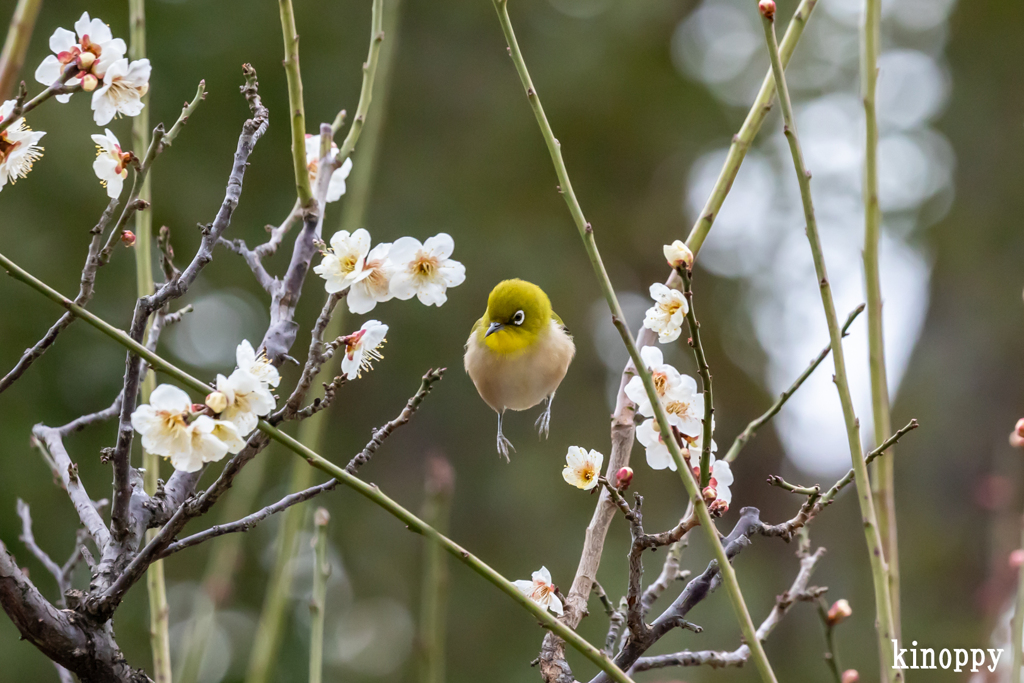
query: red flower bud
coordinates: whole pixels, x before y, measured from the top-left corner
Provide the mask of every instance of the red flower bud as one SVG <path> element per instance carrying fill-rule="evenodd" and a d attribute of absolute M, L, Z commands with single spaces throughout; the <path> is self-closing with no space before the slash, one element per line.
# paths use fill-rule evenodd
<path fill-rule="evenodd" d="M 623 467 L 616 473 L 616 487 L 620 490 L 624 490 L 628 488 L 633 478 L 633 470 L 629 467 Z"/>
<path fill-rule="evenodd" d="M 769 20 L 772 21 L 776 10 L 776 5 L 774 0 L 760 0 L 759 5 L 759 9 L 762 15 Z"/>
<path fill-rule="evenodd" d="M 857 670 L 852 669 L 848 669 L 842 673 L 841 679 L 841 683 L 858 683 L 860 679 Z"/>
<path fill-rule="evenodd" d="M 846 599 L 840 599 L 835 602 L 828 611 L 827 616 L 828 623 L 833 627 L 852 615 L 852 609 Z"/>
<path fill-rule="evenodd" d="M 122 233 L 120 238 L 125 247 L 133 247 L 136 241 L 136 236 L 132 231 L 128 230 L 124 230 Z"/>
<path fill-rule="evenodd" d="M 712 486 L 708 486 L 702 490 L 702 494 L 703 498 L 706 503 L 709 503 L 717 499 L 717 490 Z"/>
<path fill-rule="evenodd" d="M 729 507 L 728 503 L 721 498 L 717 498 L 709 504 L 708 507 L 709 512 L 714 516 L 719 517 L 723 515 L 728 511 Z"/>
<path fill-rule="evenodd" d="M 1020 549 L 1016 549 L 1010 553 L 1008 563 L 1011 568 L 1020 568 L 1024 563 L 1024 550 Z"/>

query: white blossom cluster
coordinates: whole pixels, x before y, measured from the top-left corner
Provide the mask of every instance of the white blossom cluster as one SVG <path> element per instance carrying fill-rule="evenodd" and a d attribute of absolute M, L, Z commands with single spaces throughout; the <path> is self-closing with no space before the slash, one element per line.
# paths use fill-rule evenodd
<path fill-rule="evenodd" d="M 454 250 L 454 241 L 447 233 L 441 233 L 422 242 L 412 237 L 403 237 L 392 243 L 382 243 L 370 249 L 370 233 L 362 228 L 350 233 L 342 229 L 331 237 L 329 248 L 324 249 L 321 263 L 314 267 L 314 272 L 325 280 L 325 288 L 328 293 L 339 293 L 347 290 L 347 302 L 351 313 L 363 314 L 373 310 L 377 304 L 395 298 L 406 301 L 416 295 L 423 304 L 441 306 L 447 299 L 447 288 L 457 286 L 465 280 L 465 266 L 450 257 Z"/>
<path fill-rule="evenodd" d="M 67 74 L 63 87 L 92 93 L 91 107 L 95 124 L 106 127 L 117 115 L 135 117 L 145 108 L 141 98 L 148 92 L 151 67 L 148 58 L 130 62 L 125 56 L 127 49 L 124 39 L 114 38 L 108 25 L 84 12 L 74 26 L 74 31 L 58 27 L 48 41 L 52 54 L 47 56 L 36 69 L 35 79 L 49 88 L 58 88 Z M 46 132 L 32 132 L 22 116 L 9 123 L 17 100 L 9 100 L 0 105 L 0 121 L 8 126 L 0 134 L 0 190 L 9 182 L 13 184 L 31 170 L 34 162 L 42 156 L 43 149 L 38 143 Z M 126 166 L 133 156 L 123 151 L 115 135 L 108 128 L 103 135 L 91 135 L 99 150 L 93 169 L 110 198 L 119 197 L 127 172 Z M 71 99 L 72 92 L 53 95 L 58 102 L 66 103 Z"/>
<path fill-rule="evenodd" d="M 221 460 L 229 453 L 238 453 L 244 448 L 247 436 L 256 428 L 260 417 L 269 413 L 277 405 L 271 389 L 279 384 L 280 377 L 276 368 L 262 354 L 258 355 L 246 339 L 236 349 L 237 368 L 228 376 L 217 375 L 216 389 L 206 397 L 205 404 L 193 404 L 185 391 L 170 384 L 159 385 L 151 394 L 150 403 L 138 406 L 131 416 L 132 426 L 141 435 L 143 448 L 149 452 L 169 459 L 176 470 L 195 472 L 202 468 L 204 464 Z"/>

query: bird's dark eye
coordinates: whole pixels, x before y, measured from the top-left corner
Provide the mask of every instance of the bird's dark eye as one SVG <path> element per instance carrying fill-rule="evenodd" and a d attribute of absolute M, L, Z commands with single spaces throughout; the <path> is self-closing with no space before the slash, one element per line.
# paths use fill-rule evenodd
<path fill-rule="evenodd" d="M 525 315 L 523 311 L 519 309 L 514 315 L 512 319 L 512 323 L 517 326 L 522 324 L 525 319 Z"/>

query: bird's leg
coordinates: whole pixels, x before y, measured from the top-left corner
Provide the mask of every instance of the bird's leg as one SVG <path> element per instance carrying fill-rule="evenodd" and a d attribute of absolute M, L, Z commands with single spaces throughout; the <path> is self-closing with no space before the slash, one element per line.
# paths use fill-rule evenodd
<path fill-rule="evenodd" d="M 544 410 L 535 422 L 535 426 L 538 430 L 539 437 L 545 439 L 548 437 L 551 414 L 551 410 L 554 394 L 554 392 L 546 398 L 546 406 Z"/>
<path fill-rule="evenodd" d="M 508 439 L 503 435 L 502 428 L 503 411 L 498 413 L 497 449 L 499 454 L 505 457 L 507 463 L 510 461 L 509 456 L 509 449 L 515 451 L 514 447 Z"/>

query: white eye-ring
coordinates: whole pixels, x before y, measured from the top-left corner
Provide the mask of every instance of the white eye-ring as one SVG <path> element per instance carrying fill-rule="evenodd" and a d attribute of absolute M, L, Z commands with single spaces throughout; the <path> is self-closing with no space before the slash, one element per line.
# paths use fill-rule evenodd
<path fill-rule="evenodd" d="M 518 310 L 514 315 L 512 319 L 513 324 L 518 326 L 522 324 L 525 319 L 525 315 L 522 310 Z"/>

